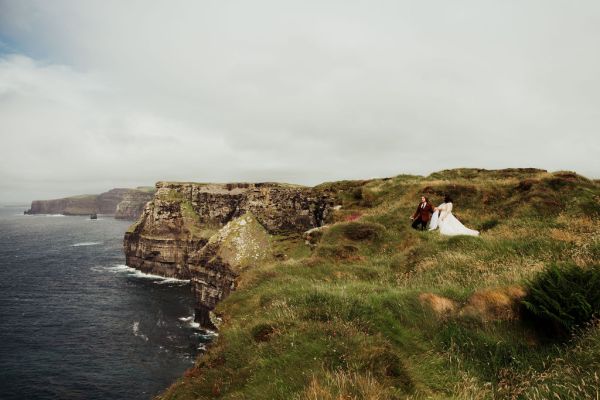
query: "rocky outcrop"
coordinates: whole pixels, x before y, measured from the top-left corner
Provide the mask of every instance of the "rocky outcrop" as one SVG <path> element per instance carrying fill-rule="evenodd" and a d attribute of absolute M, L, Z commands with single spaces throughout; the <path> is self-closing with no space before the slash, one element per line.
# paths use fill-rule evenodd
<path fill-rule="evenodd" d="M 113 215 L 117 218 L 128 219 L 136 219 L 140 216 L 144 206 L 152 198 L 154 191 L 152 188 L 138 188 L 134 189 L 118 188 L 96 195 L 83 195 L 51 200 L 37 200 L 33 201 L 30 209 L 24 212 L 27 214 L 50 214 L 81 215 L 100 214 Z"/>
<path fill-rule="evenodd" d="M 125 235 L 124 244 L 127 265 L 150 273 L 190 280 L 196 300 L 196 319 L 204 326 L 212 326 L 208 315 L 218 301 L 227 296 L 235 287 L 237 278 L 242 270 L 270 257 L 269 234 L 298 233 L 323 225 L 331 216 L 333 201 L 329 194 L 319 189 L 272 183 L 259 183 L 207 184 L 158 182 L 153 200 L 147 204 L 140 218 L 133 224 Z"/>
<path fill-rule="evenodd" d="M 192 289 L 196 301 L 197 315 L 197 322 L 206 327 L 212 327 L 212 322 L 209 317 L 211 311 L 221 299 L 225 298 L 231 291 L 235 289 L 238 276 L 246 268 L 271 258 L 270 240 L 269 236 L 264 228 L 251 213 L 247 213 L 231 221 L 211 237 L 203 248 L 199 251 L 192 253 L 188 263 L 191 277 Z"/>

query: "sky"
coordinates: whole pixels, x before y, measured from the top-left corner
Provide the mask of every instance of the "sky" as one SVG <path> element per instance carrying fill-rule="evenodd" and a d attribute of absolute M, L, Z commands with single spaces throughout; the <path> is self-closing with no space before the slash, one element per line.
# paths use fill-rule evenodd
<path fill-rule="evenodd" d="M 160 180 L 215 182 L 240 181 L 279 181 L 312 185 L 325 181 L 392 176 L 405 173 L 425 175 L 446 168 L 471 167 L 483 168 L 536 167 L 551 170 L 572 170 L 592 178 L 600 178 L 600 1 L 445 1 L 274 0 L 156 1 L 111 0 L 61 1 L 0 0 L 0 202 L 20 202 L 85 193 L 97 193 L 116 187 L 151 185 Z"/>

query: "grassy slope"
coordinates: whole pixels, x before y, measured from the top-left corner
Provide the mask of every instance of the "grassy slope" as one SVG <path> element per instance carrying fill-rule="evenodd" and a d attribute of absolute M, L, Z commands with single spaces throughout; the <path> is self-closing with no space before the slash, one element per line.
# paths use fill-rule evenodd
<path fill-rule="evenodd" d="M 548 174 L 538 171 L 498 171 L 456 170 L 439 172 L 428 177 L 400 176 L 386 180 L 329 183 L 322 186 L 337 190 L 344 206 L 334 217 L 340 221 L 327 230 L 313 250 L 300 237 L 272 238 L 276 252 L 288 254 L 288 259 L 260 265 L 242 275 L 238 290 L 217 307 L 225 319 L 218 340 L 187 374 L 163 394 L 164 399 L 220 398 L 232 399 L 535 398 L 546 398 L 555 392 L 562 398 L 596 398 L 600 381 L 600 326 L 591 326 L 566 345 L 556 345 L 522 321 L 484 321 L 471 317 L 452 316 L 441 318 L 419 303 L 418 295 L 430 291 L 464 303 L 475 290 L 521 283 L 552 261 L 571 260 L 584 267 L 600 259 L 600 185 L 571 173 Z M 484 230 L 481 237 L 442 237 L 436 232 L 416 232 L 409 228 L 409 218 L 422 191 L 429 193 L 436 204 L 443 193 L 454 195 L 456 215 L 468 226 Z M 342 222 L 359 217 L 358 222 Z"/>

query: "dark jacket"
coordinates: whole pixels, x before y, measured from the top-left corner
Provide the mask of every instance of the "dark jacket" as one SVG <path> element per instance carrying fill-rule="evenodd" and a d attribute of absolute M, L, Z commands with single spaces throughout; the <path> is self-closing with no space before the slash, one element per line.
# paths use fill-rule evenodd
<path fill-rule="evenodd" d="M 413 219 L 418 219 L 420 216 L 420 219 L 424 222 L 428 222 L 431 218 L 432 213 L 433 215 L 433 206 L 428 202 L 426 202 L 424 207 L 421 207 L 423 203 L 419 203 L 415 212 L 413 215 Z"/>

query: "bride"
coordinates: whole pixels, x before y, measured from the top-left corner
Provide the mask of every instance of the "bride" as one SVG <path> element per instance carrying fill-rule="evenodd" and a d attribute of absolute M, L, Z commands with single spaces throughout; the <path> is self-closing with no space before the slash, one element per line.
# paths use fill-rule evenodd
<path fill-rule="evenodd" d="M 430 221 L 429 230 L 434 230 L 438 227 L 442 235 L 465 235 L 478 236 L 480 232 L 468 228 L 463 225 L 452 213 L 453 204 L 451 199 L 447 194 L 444 198 L 444 203 L 434 209 L 434 213 Z"/>

